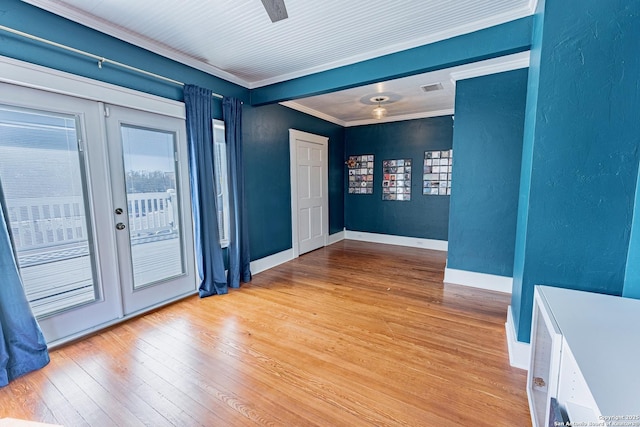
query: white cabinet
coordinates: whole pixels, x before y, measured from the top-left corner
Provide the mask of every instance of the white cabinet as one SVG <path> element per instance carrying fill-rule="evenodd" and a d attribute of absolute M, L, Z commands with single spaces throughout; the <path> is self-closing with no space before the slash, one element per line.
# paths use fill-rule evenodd
<path fill-rule="evenodd" d="M 532 339 L 530 363 L 527 381 L 527 390 L 533 426 L 548 426 L 549 420 L 551 398 L 557 398 L 560 363 L 562 351 L 562 334 L 545 299 L 539 291 L 540 287 L 536 287 L 534 299 L 534 307 L 532 325 Z"/>
<path fill-rule="evenodd" d="M 531 342 L 531 358 L 528 376 L 527 389 L 533 425 L 538 427 L 554 425 L 554 419 L 550 418 L 552 397 L 556 400 L 573 425 L 587 425 L 600 426 L 623 425 L 640 426 L 640 300 L 544 286 L 536 286 L 535 290 Z"/>

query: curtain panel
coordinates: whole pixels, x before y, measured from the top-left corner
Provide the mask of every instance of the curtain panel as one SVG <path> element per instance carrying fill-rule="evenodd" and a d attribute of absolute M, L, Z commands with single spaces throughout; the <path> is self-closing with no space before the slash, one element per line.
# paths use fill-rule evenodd
<path fill-rule="evenodd" d="M 225 126 L 225 137 L 227 145 L 229 168 L 229 197 L 231 225 L 231 237 L 229 249 L 229 262 L 228 285 L 233 288 L 239 287 L 241 282 L 251 282 L 249 236 L 245 200 L 243 166 L 242 121 L 242 104 L 238 99 L 225 97 L 223 101 L 223 115 Z"/>
<path fill-rule="evenodd" d="M 199 289 L 200 298 L 218 294 L 226 294 L 228 290 L 224 264 L 223 251 L 219 243 L 216 202 L 216 186 L 214 168 L 214 148 L 212 124 L 212 91 L 192 85 L 184 85 L 184 97 L 186 112 L 186 124 L 189 153 L 190 179 L 197 263 L 200 282 Z"/>
<path fill-rule="evenodd" d="M 4 200 L 1 183 L 0 184 L 0 346 L 0 387 L 6 386 L 9 382 L 23 375 L 43 367 L 49 363 L 49 355 L 46 342 L 25 295 L 22 280 L 20 275 L 10 232 L 8 214 Z"/>
<path fill-rule="evenodd" d="M 213 95 L 211 91 L 194 85 L 185 85 L 184 93 L 187 133 L 189 149 L 190 177 L 197 263 L 200 281 L 199 292 L 201 298 L 217 294 L 227 294 L 229 287 L 238 288 L 241 282 L 251 281 L 249 243 L 246 209 L 244 201 L 244 188 L 242 142 L 242 104 L 238 99 L 225 97 L 222 102 L 228 165 L 230 236 L 228 251 L 228 274 L 225 270 L 224 252 L 220 245 L 217 218 L 216 181 L 212 119 Z"/>

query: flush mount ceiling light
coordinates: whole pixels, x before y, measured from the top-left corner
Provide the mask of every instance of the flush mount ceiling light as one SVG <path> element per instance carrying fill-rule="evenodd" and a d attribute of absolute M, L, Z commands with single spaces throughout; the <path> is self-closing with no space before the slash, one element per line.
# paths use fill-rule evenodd
<path fill-rule="evenodd" d="M 387 110 L 383 107 L 380 104 L 389 100 L 389 96 L 377 96 L 370 99 L 370 101 L 371 101 L 378 104 L 378 105 L 372 112 L 373 116 L 377 119 L 381 119 L 387 115 Z"/>

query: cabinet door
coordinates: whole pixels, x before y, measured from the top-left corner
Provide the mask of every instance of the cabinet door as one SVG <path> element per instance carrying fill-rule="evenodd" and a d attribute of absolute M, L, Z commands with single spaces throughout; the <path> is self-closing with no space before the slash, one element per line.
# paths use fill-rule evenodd
<path fill-rule="evenodd" d="M 570 347 L 567 345 L 563 348 L 561 360 L 561 367 L 559 375 L 558 394 L 558 401 L 563 403 L 569 418 L 577 425 L 578 422 L 584 423 L 585 422 L 590 423 L 595 426 L 602 421 L 601 414 L 597 409 L 597 405 L 589 387 L 573 354 Z"/>
<path fill-rule="evenodd" d="M 548 426 L 549 419 L 551 397 L 557 397 L 559 372 L 562 348 L 562 337 L 561 332 L 550 311 L 543 294 L 539 293 L 539 288 L 536 287 L 534 301 L 531 341 L 531 350 L 530 365 L 528 373 L 527 390 L 533 426 L 537 427 Z"/>

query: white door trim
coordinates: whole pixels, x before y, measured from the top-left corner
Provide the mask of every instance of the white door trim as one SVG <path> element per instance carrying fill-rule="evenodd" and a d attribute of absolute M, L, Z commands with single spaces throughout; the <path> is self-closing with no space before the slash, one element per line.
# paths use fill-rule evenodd
<path fill-rule="evenodd" d="M 292 231 L 292 242 L 293 258 L 297 258 L 299 254 L 298 219 L 297 172 L 297 147 L 296 140 L 301 139 L 322 145 L 325 153 L 328 153 L 328 137 L 318 135 L 293 129 L 289 129 L 290 159 L 291 193 L 291 209 Z M 324 246 L 327 246 L 328 230 L 328 157 L 322 172 L 323 186 L 323 222 Z"/>
<path fill-rule="evenodd" d="M 169 116 L 184 119 L 186 116 L 184 103 L 168 99 L 158 96 L 100 81 L 6 57 L 0 56 L 0 82 L 12 84 L 85 99 L 107 103 Z"/>

